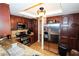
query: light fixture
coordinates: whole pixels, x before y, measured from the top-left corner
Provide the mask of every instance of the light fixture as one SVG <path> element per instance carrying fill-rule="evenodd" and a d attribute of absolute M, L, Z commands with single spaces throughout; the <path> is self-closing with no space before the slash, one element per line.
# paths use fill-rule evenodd
<path fill-rule="evenodd" d="M 46 12 L 44 9 L 44 7 L 40 7 L 37 11 L 38 16 L 44 16 Z"/>

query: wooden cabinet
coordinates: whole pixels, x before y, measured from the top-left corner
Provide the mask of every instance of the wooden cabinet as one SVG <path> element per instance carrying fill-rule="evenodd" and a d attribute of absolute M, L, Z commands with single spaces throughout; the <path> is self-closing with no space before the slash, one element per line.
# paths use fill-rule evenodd
<path fill-rule="evenodd" d="M 38 39 L 38 21 L 35 19 L 29 19 L 17 16 L 14 16 L 12 14 L 10 19 L 11 21 L 11 29 L 13 30 L 17 30 L 17 23 L 22 23 L 26 25 L 27 29 L 31 29 L 33 31 L 34 35 L 30 38 L 32 43 L 36 42 Z"/>
<path fill-rule="evenodd" d="M 61 16 L 53 16 L 53 17 L 49 17 L 47 18 L 47 23 L 48 23 L 48 21 L 52 20 L 53 21 L 53 20 L 59 21 L 60 24 L 60 40 L 59 40 L 59 43 L 61 43 L 61 44 L 63 43 L 64 44 L 67 45 L 69 48 L 71 48 L 71 49 L 75 49 L 79 51 L 79 13 L 76 13 L 77 14 L 61 15 Z M 48 46 L 49 44 L 47 44 Z M 47 47 L 48 49 L 49 47 Z M 50 45 L 51 46 L 51 45 Z M 46 46 L 45 47 L 46 47 Z M 53 47 L 52 47 L 53 48 Z M 50 48 L 51 49 L 51 48 Z M 52 50 L 51 51 L 52 51 Z"/>
<path fill-rule="evenodd" d="M 9 5 L 8 4 L 0 3 L 0 35 L 7 36 L 5 35 L 10 35 L 11 33 L 10 18 L 10 14 Z"/>
<path fill-rule="evenodd" d="M 61 16 L 55 16 L 51 17 L 47 17 L 47 18 L 46 22 L 49 23 L 60 23 L 61 19 Z"/>
<path fill-rule="evenodd" d="M 28 28 L 33 30 L 33 21 L 34 20 L 30 19 L 28 21 Z"/>
<path fill-rule="evenodd" d="M 34 37 L 35 41 L 34 39 L 35 43 L 38 39 L 38 20 L 34 20 L 34 24 L 33 22 L 34 26 L 33 24 L 34 35 L 35 33 Z"/>
<path fill-rule="evenodd" d="M 33 41 L 31 42 L 36 42 L 38 39 L 38 20 L 34 19 L 30 19 L 29 21 L 28 19 L 28 28 L 32 30 L 34 33 L 34 37 L 32 37 Z"/>
<path fill-rule="evenodd" d="M 12 30 L 16 30 L 17 28 L 17 23 L 22 23 L 26 25 L 27 28 L 28 23 L 28 19 L 26 18 L 21 17 L 17 16 L 10 15 L 12 16 L 10 16 L 11 24 L 11 28 Z"/>
<path fill-rule="evenodd" d="M 17 29 L 17 25 L 16 27 L 17 23 L 17 18 L 16 20 L 15 16 L 10 16 L 11 24 L 11 30 L 16 30 Z"/>
<path fill-rule="evenodd" d="M 34 35 L 30 36 L 29 35 L 30 44 L 34 43 Z"/>
<path fill-rule="evenodd" d="M 60 23 L 60 41 L 59 42 L 67 45 L 68 43 L 68 28 L 69 24 L 68 17 L 66 16 L 62 16 L 62 19 Z"/>
<path fill-rule="evenodd" d="M 60 38 L 61 36 L 60 42 L 65 44 L 68 45 L 69 48 L 79 50 L 79 45 L 78 47 L 79 43 L 78 38 L 79 40 L 78 36 L 79 38 L 78 33 L 79 35 L 79 14 L 69 14 L 71 15 L 63 16 L 64 18 L 62 18 L 61 26 L 61 30 L 60 34 L 61 32 L 60 36 L 61 34 Z M 66 22 L 63 21 L 65 20 Z M 65 24 L 62 23 L 64 22 Z M 65 17 L 66 17 L 67 18 L 65 18 Z"/>

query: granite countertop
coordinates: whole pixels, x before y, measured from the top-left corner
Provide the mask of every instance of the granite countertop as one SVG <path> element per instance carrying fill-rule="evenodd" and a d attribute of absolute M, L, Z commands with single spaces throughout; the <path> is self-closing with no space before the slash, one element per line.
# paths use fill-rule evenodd
<path fill-rule="evenodd" d="M 12 46 L 10 46 L 6 49 L 3 48 L 3 46 L 0 46 L 0 56 L 43 56 L 45 55 L 29 47 L 18 42 L 19 43 L 14 43 L 10 45 Z"/>
<path fill-rule="evenodd" d="M 9 56 L 8 52 L 0 45 L 0 56 Z"/>
<path fill-rule="evenodd" d="M 33 49 L 31 49 L 31 48 L 20 43 L 15 43 L 12 45 L 13 46 L 8 49 L 7 50 L 11 56 L 43 56 L 45 54 L 42 54 L 39 52 Z"/>

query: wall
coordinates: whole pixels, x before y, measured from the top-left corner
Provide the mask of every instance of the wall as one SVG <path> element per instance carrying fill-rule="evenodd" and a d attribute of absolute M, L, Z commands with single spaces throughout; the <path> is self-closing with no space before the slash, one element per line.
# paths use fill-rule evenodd
<path fill-rule="evenodd" d="M 47 23 L 49 20 L 53 20 L 51 21 L 55 20 L 61 24 L 60 31 L 61 29 L 60 34 L 60 43 L 62 43 L 66 45 L 71 49 L 75 49 L 79 51 L 79 13 L 74 14 L 64 15 L 59 16 L 55 16 L 49 17 L 47 19 Z"/>
<path fill-rule="evenodd" d="M 10 26 L 11 28 L 10 23 L 10 16 L 9 5 L 2 3 L 0 3 L 0 35 L 4 35 L 4 36 L 12 34 L 11 33 L 11 29 Z"/>

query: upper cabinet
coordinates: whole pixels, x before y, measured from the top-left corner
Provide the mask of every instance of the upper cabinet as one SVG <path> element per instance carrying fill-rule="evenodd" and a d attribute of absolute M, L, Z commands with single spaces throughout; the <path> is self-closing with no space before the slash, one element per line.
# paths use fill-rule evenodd
<path fill-rule="evenodd" d="M 12 34 L 11 33 L 11 29 L 10 26 L 11 28 L 10 23 L 10 14 L 9 5 L 8 4 L 0 3 L 0 35 L 4 35 L 4 36 Z"/>
<path fill-rule="evenodd" d="M 17 29 L 16 24 L 17 26 L 17 20 L 14 16 L 10 16 L 11 24 L 11 30 L 13 30 Z"/>
<path fill-rule="evenodd" d="M 26 26 L 27 28 L 28 24 L 28 19 L 26 18 L 21 17 L 17 16 L 10 15 L 11 25 L 11 30 L 17 30 L 17 24 L 20 23 L 27 25 Z"/>
<path fill-rule="evenodd" d="M 46 23 L 48 24 L 51 23 L 60 23 L 61 21 L 61 16 L 55 16 L 51 17 L 47 17 Z"/>

